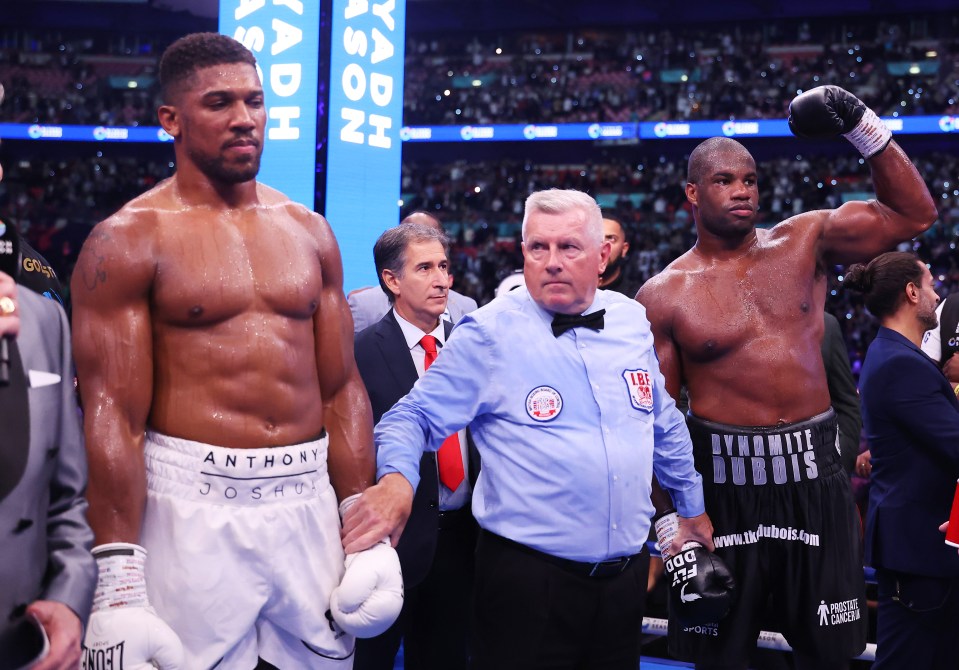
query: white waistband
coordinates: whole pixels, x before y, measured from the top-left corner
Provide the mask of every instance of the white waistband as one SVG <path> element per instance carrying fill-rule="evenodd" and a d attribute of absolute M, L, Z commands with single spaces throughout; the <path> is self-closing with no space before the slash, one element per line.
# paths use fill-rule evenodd
<path fill-rule="evenodd" d="M 330 487 L 327 469 L 328 437 L 294 445 L 262 448 L 236 449 L 205 444 L 152 432 L 146 432 L 144 455 L 149 491 L 199 501 L 240 506 L 298 502 L 314 496 Z"/>

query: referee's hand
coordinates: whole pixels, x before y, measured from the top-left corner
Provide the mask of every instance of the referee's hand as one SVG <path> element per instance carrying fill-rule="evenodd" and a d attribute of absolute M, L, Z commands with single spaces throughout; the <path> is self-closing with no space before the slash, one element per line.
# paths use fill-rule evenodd
<path fill-rule="evenodd" d="M 345 553 L 350 554 L 365 550 L 388 536 L 394 548 L 399 540 L 410 514 L 414 492 L 411 484 L 400 473 L 392 473 L 383 476 L 376 485 L 367 488 L 343 516 L 342 541 Z"/>

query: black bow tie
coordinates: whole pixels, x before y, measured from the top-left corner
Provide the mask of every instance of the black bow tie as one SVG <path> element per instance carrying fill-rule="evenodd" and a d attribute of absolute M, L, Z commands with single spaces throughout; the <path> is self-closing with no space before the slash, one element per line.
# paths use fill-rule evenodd
<path fill-rule="evenodd" d="M 604 329 L 604 320 L 605 308 L 585 315 L 555 314 L 551 325 L 554 336 L 558 337 L 568 330 L 578 327 L 584 327 L 598 331 Z"/>

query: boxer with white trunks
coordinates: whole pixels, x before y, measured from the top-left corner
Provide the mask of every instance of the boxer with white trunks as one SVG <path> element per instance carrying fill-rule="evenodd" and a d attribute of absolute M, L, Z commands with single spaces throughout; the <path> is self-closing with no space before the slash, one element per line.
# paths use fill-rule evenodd
<path fill-rule="evenodd" d="M 925 183 L 880 118 L 855 96 L 836 86 L 822 86 L 799 95 L 790 105 L 789 128 L 801 138 L 825 139 L 842 134 L 858 149 L 872 173 L 877 200 L 847 202 L 838 208 L 800 213 L 768 229 L 757 227 L 759 198 L 756 163 L 746 147 L 729 137 L 712 138 L 698 145 L 689 156 L 686 196 L 691 205 L 698 237 L 694 246 L 641 288 L 637 298 L 646 307 L 668 391 L 677 399 L 683 386 L 688 390 L 691 415 L 715 425 L 711 433 L 722 436 L 752 435 L 750 427 L 786 431 L 806 422 L 813 433 L 831 410 L 821 348 L 828 267 L 868 259 L 930 228 L 938 214 Z M 866 624 L 864 617 L 853 622 L 830 618 L 851 602 L 862 604 L 858 594 L 841 575 L 835 593 L 824 591 L 817 602 L 808 602 L 794 593 L 802 584 L 772 547 L 796 547 L 792 540 L 765 539 L 724 553 L 717 542 L 717 553 L 729 562 L 744 598 L 714 632 L 716 639 L 688 654 L 699 668 L 745 668 L 754 641 L 735 631 L 753 631 L 761 609 L 771 605 L 793 649 L 796 668 L 823 670 L 842 668 L 865 645 L 865 636 L 853 630 Z M 776 506 L 777 537 L 782 527 L 816 533 L 805 525 L 812 508 L 806 501 L 821 501 L 839 520 L 830 532 L 830 551 L 801 548 L 807 569 L 825 576 L 835 570 L 833 550 L 842 552 L 842 576 L 853 564 L 862 567 L 857 528 L 848 521 L 853 510 L 846 480 L 832 474 L 831 438 L 822 436 L 782 462 L 764 455 L 715 454 L 726 472 L 714 469 L 712 445 L 702 447 L 707 512 L 714 522 L 718 538 L 764 520 L 765 508 L 747 520 L 737 518 L 732 498 L 750 497 L 749 507 L 764 506 L 764 496 L 785 496 Z M 749 583 L 757 577 L 739 566 L 759 558 L 770 547 L 760 586 Z M 844 648 L 829 644 L 834 622 L 849 635 Z M 790 617 L 806 617 L 801 627 Z M 782 588 L 762 588 L 791 582 Z"/>
<path fill-rule="evenodd" d="M 88 666 L 139 669 L 152 663 L 163 670 L 254 667 L 258 658 L 283 668 L 350 668 L 355 635 L 376 635 L 391 624 L 402 606 L 402 583 L 397 555 L 385 538 L 344 555 L 337 517 L 373 482 L 372 411 L 353 358 L 351 317 L 342 289 L 342 268 L 336 242 L 325 219 L 256 181 L 266 120 L 263 91 L 252 53 L 232 38 L 210 32 L 183 37 L 168 48 L 159 64 L 163 103 L 158 110 L 159 122 L 172 138 L 178 172 L 97 226 L 84 245 L 73 278 L 75 348 L 90 466 L 89 502 L 100 576 L 85 643 Z"/>

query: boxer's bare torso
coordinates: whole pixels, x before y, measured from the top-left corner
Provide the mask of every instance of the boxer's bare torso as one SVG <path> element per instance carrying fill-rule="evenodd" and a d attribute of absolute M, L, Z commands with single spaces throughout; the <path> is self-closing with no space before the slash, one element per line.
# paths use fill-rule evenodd
<path fill-rule="evenodd" d="M 646 307 L 668 391 L 677 399 L 682 385 L 688 389 L 691 413 L 703 419 L 739 426 L 771 426 L 805 420 L 828 409 L 830 401 L 821 352 L 826 284 L 825 267 L 868 259 L 925 230 L 935 218 L 935 207 L 921 178 L 895 141 L 869 162 L 878 195 L 877 200 L 848 202 L 836 209 L 810 211 L 792 217 L 768 230 L 755 228 L 759 203 L 755 161 L 742 145 L 725 137 L 704 142 L 698 158 L 690 158 L 692 174 L 685 190 L 694 212 L 698 237 L 695 246 L 642 286 L 636 298 Z"/>
<path fill-rule="evenodd" d="M 143 389 L 130 389 L 135 394 L 151 391 L 147 427 L 165 434 L 211 444 L 240 448 L 292 444 L 316 437 L 323 428 L 323 410 L 314 340 L 315 322 L 321 319 L 323 286 L 322 243 L 331 236 L 324 220 L 264 185 L 258 185 L 259 202 L 245 209 L 221 210 L 203 206 L 185 206 L 178 196 L 175 177 L 134 201 L 95 229 L 88 252 L 98 259 L 81 267 L 80 280 L 93 301 L 96 293 L 116 291 L 108 283 L 121 286 L 129 312 L 136 314 L 134 326 L 147 326 L 152 343 L 130 348 L 123 340 L 131 331 L 105 333 L 104 345 L 133 360 L 137 376 L 149 373 L 153 380 L 142 379 Z"/>
<path fill-rule="evenodd" d="M 95 228 L 84 245 L 73 278 L 75 356 L 85 413 L 84 423 L 90 466 L 89 515 L 98 542 L 137 541 L 146 494 L 143 446 L 146 429 L 172 436 L 233 449 L 295 444 L 317 438 L 324 429 L 329 433 L 328 468 L 332 485 L 341 500 L 373 483 L 372 412 L 352 354 L 352 318 L 342 290 L 342 267 L 337 244 L 325 219 L 256 180 L 266 121 L 262 87 L 252 63 L 227 63 L 197 69 L 167 90 L 168 102 L 157 110 L 162 126 L 174 139 L 177 174 L 131 202 Z"/>
<path fill-rule="evenodd" d="M 772 425 L 804 419 L 824 411 L 830 404 L 819 344 L 822 338 L 826 275 L 818 268 L 811 213 L 784 222 L 771 231 L 758 230 L 741 248 L 715 257 L 703 256 L 695 246 L 646 284 L 642 295 L 655 330 L 672 340 L 668 363 L 677 365 L 688 390 L 692 412 L 701 418 L 737 425 Z"/>

